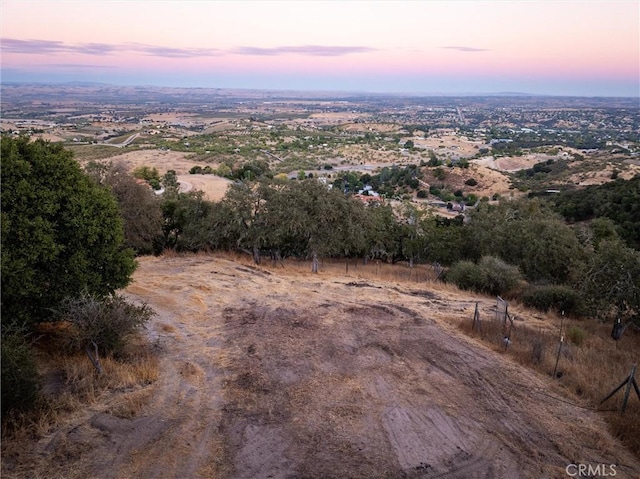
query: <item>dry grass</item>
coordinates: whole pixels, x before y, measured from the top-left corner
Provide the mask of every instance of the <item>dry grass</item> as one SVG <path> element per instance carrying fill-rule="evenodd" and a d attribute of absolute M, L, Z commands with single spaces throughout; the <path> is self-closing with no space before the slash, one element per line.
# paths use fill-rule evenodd
<path fill-rule="evenodd" d="M 80 443 L 66 441 L 63 434 L 55 443 L 54 450 L 48 450 L 46 456 L 33 449 L 34 442 L 46 437 L 65 424 L 82 423 L 87 407 L 101 409 L 119 417 L 134 417 L 150 399 L 153 392 L 152 384 L 157 380 L 159 372 L 158 359 L 149 344 L 142 337 L 134 339 L 124 357 L 117 360 L 110 357 L 100 358 L 104 374 L 99 374 L 86 356 L 81 354 L 67 355 L 54 348 L 57 342 L 43 341 L 37 357 L 40 372 L 44 382 L 42 399 L 37 409 L 28 413 L 15 415 L 2 424 L 2 477 L 62 477 L 66 478 L 87 477 L 83 458 L 86 452 Z M 70 471 L 68 464 L 69 459 L 74 459 L 74 469 Z"/>
<path fill-rule="evenodd" d="M 561 389 L 586 407 L 595 408 L 629 373 L 632 364 L 637 362 L 640 349 L 640 335 L 631 330 L 626 331 L 624 339 L 617 343 L 610 339 L 610 326 L 591 321 L 581 321 L 564 318 L 563 325 L 564 341 L 558 366 L 559 377 L 556 382 Z M 405 263 L 391 264 L 370 259 L 366 264 L 361 260 L 325 260 L 320 263 L 318 280 L 338 282 L 357 287 L 378 284 L 394 284 L 418 293 L 428 284 L 428 291 L 452 298 L 463 298 L 487 303 L 487 298 L 458 290 L 455 286 L 434 280 L 436 273 L 430 265 L 415 265 L 412 269 Z M 509 311 L 517 316 L 511 335 L 512 342 L 505 352 L 520 364 L 551 376 L 554 370 L 558 348 L 560 332 L 560 317 L 553 312 L 545 313 L 531 311 L 514 301 L 509 304 Z M 599 409 L 611 427 L 611 432 L 625 443 L 636 455 L 640 457 L 640 408 L 633 392 L 626 413 L 622 415 L 609 409 L 619 409 L 624 392 L 620 391 Z M 482 334 L 471 330 L 473 310 L 461 322 L 459 314 L 454 315 L 443 313 L 441 317 L 449 321 L 483 342 L 489 343 L 494 350 L 504 352 L 504 326 L 488 319 L 496 317 L 494 310 L 482 312 Z M 266 259 L 257 268 L 249 255 L 229 253 L 225 258 L 257 271 L 290 276 L 310 277 L 311 263 L 307 261 L 288 259 L 281 263 L 274 263 Z M 495 304 L 492 299 L 488 304 Z M 636 382 L 640 377 L 637 372 Z"/>
<path fill-rule="evenodd" d="M 174 325 L 165 323 L 161 323 L 158 325 L 161 331 L 168 333 L 174 333 L 178 330 L 177 329 Z"/>
<path fill-rule="evenodd" d="M 418 477 L 424 458 L 437 457 L 431 465 L 440 471 L 452 467 L 448 459 L 494 468 L 494 477 L 560 477 L 564 461 L 585 458 L 637 465 L 607 431 L 603 417 L 620 438 L 635 433 L 617 413 L 594 414 L 590 395 L 577 396 L 578 366 L 596 342 L 607 344 L 608 331 L 593 329 L 588 323 L 566 322 L 563 329 L 577 328 L 567 349 L 572 355 L 561 358 L 562 379 L 551 380 L 559 319 L 552 314 L 536 314 L 512 302 L 509 308 L 518 318 L 507 355 L 500 343 L 501 328 L 491 324 L 496 302 L 435 281 L 429 266 L 368 262 L 323 261 L 318 275 L 311 274 L 311 262 L 286 260 L 283 265 L 266 261 L 256 267 L 249 255 L 168 254 L 160 258 L 144 257 L 127 294 L 150 303 L 159 314 L 150 331 L 162 353 L 162 380 L 148 386 L 155 376 L 142 368 L 133 373 L 117 361 L 103 360 L 111 379 L 99 379 L 83 355 L 64 363 L 56 354 L 47 356 L 61 381 L 59 417 L 42 422 L 39 434 L 25 434 L 10 447 L 3 443 L 3 475 L 10 477 L 101 477 L 96 470 L 119 477 L 258 477 L 262 471 L 277 477 L 401 477 Z M 486 344 L 457 330 L 470 326 L 476 300 L 487 325 Z M 625 353 L 612 362 L 626 364 L 629 352 L 626 336 L 618 348 Z M 623 379 L 616 377 L 626 366 L 609 370 L 611 389 Z M 478 456 L 460 456 L 453 445 L 459 446 Z M 448 447 L 453 447 L 450 459 L 439 458 Z M 133 433 L 127 428 L 134 423 L 142 426 Z M 443 444 L 432 437 L 441 430 Z M 619 396 L 604 406 L 616 407 Z M 82 450 L 85 439 L 94 449 Z M 545 374 L 532 374 L 528 366 Z"/>
<path fill-rule="evenodd" d="M 490 344 L 494 350 L 503 352 L 514 358 L 518 363 L 552 377 L 556 370 L 557 385 L 584 407 L 601 411 L 610 427 L 612 434 L 620 439 L 635 455 L 640 456 L 640 403 L 632 390 L 625 414 L 620 412 L 624 388 L 601 406 L 601 401 L 629 375 L 632 365 L 638 362 L 640 349 L 640 334 L 629 329 L 620 341 L 616 342 L 610 339 L 611 327 L 594 321 L 562 320 L 562 335 L 560 331 L 561 317 L 552 313 L 547 313 L 545 322 L 553 327 L 533 328 L 518 322 L 512 332 L 511 344 L 505 349 L 503 324 L 485 316 L 480 331 L 472 330 L 472 317 L 459 323 L 459 327 L 468 334 Z M 562 348 L 560 341 L 563 336 Z M 636 372 L 636 382 L 639 376 Z"/>

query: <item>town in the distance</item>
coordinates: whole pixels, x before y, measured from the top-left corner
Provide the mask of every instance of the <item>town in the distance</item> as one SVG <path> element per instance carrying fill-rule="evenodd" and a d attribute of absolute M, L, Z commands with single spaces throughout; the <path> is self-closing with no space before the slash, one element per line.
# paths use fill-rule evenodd
<path fill-rule="evenodd" d="M 232 173 L 247 164 L 266 164 L 271 174 L 296 178 L 314 176 L 355 193 L 391 201 L 406 201 L 459 211 L 483 199 L 493 200 L 507 195 L 542 194 L 606 182 L 617 177 L 628 179 L 640 172 L 640 110 L 637 98 L 573 97 L 540 96 L 512 93 L 484 96 L 421 96 L 348 93 L 118 86 L 92 83 L 32 84 L 3 83 L 0 127 L 3 133 L 29 135 L 64 144 L 79 161 L 110 158 L 124 161 L 132 170 L 143 165 L 176 172 L 184 187 L 201 189 L 214 200 L 224 194 L 222 178 L 234 179 Z M 399 185 L 385 180 L 408 167 L 414 168 L 412 181 Z"/>

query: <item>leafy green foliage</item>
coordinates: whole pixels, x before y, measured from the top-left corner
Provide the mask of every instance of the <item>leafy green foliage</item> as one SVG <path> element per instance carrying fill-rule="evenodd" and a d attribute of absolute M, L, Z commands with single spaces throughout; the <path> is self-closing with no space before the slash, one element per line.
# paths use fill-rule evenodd
<path fill-rule="evenodd" d="M 452 219 L 435 216 L 426 218 L 423 222 L 422 226 L 425 238 L 425 248 L 424 257 L 429 261 L 435 261 L 445 265 L 451 265 L 459 261 L 469 258 L 468 254 L 470 237 L 468 228 L 464 227 L 462 215 Z"/>
<path fill-rule="evenodd" d="M 229 177 L 232 179 L 236 179 L 249 181 L 253 181 L 263 177 L 272 177 L 273 175 L 270 170 L 268 162 L 261 160 L 253 160 L 244 163 L 238 167 L 233 169 Z"/>
<path fill-rule="evenodd" d="M 26 342 L 23 333 L 9 332 L 5 330 L 2 335 L 1 362 L 1 408 L 3 420 L 11 410 L 28 410 L 35 404 L 39 396 L 39 377 L 31 348 Z"/>
<path fill-rule="evenodd" d="M 349 187 L 346 188 L 347 191 L 356 191 L 361 188 L 364 184 L 368 184 L 372 186 L 374 190 L 389 198 L 404 193 L 409 193 L 420 188 L 419 180 L 424 176 L 418 166 L 414 165 L 409 165 L 402 168 L 397 166 L 387 167 L 383 167 L 380 172 L 372 175 L 368 174 L 362 175 L 359 180 L 352 180 L 348 182 Z"/>
<path fill-rule="evenodd" d="M 159 190 L 161 187 L 161 179 L 158 170 L 154 167 L 145 166 L 136 167 L 133 172 L 133 176 L 138 179 L 142 179 L 146 181 L 154 190 Z"/>
<path fill-rule="evenodd" d="M 65 299 L 60 306 L 58 312 L 59 318 L 70 322 L 73 327 L 67 339 L 71 348 L 75 350 L 84 350 L 93 346 L 97 347 L 102 353 L 111 354 L 118 356 L 122 353 L 127 342 L 131 335 L 142 329 L 155 313 L 147 304 L 137 306 L 127 302 L 122 296 L 114 295 L 104 298 L 99 298 L 83 292 L 79 297 Z"/>
<path fill-rule="evenodd" d="M 546 312 L 552 309 L 558 312 L 564 311 L 567 315 L 580 314 L 582 310 L 582 298 L 579 292 L 568 286 L 562 285 L 547 285 L 532 287 L 525 291 L 521 299 L 526 306 Z"/>
<path fill-rule="evenodd" d="M 583 221 L 603 217 L 609 218 L 615 223 L 620 235 L 629 246 L 640 251 L 640 174 L 629 180 L 620 179 L 600 185 L 589 186 L 583 189 L 563 192 L 552 199 L 556 209 L 566 220 L 573 222 Z"/>
<path fill-rule="evenodd" d="M 548 206 L 537 200 L 520 200 L 516 201 L 502 201 L 495 206 L 481 202 L 472 214 L 469 225 L 475 246 L 477 255 L 496 255 L 511 264 L 518 265 L 528 281 L 535 282 L 564 283 L 570 278 L 572 270 L 585 261 L 586 253 L 573 230 L 551 211 Z"/>
<path fill-rule="evenodd" d="M 573 326 L 568 329 L 567 335 L 570 341 L 577 346 L 581 346 L 585 339 L 587 334 L 586 331 L 581 328 Z"/>
<path fill-rule="evenodd" d="M 168 170 L 162 178 L 162 185 L 167 189 L 172 189 L 176 190 L 179 188 L 179 184 L 176 171 L 174 170 Z"/>
<path fill-rule="evenodd" d="M 96 184 L 82 171 L 69 152 L 58 145 L 39 140 L 31 142 L 26 138 L 14 139 L 3 136 L 1 145 L 2 165 L 2 324 L 28 324 L 49 319 L 51 308 L 55 308 L 65 297 L 77 295 L 84 290 L 99 296 L 107 295 L 127 285 L 135 268 L 133 251 L 123 247 L 123 226 L 116 200 L 107 189 Z"/>
<path fill-rule="evenodd" d="M 162 203 L 163 227 L 163 247 L 174 249 L 178 251 L 189 251 L 194 252 L 211 248 L 213 220 L 211 216 L 214 204 L 204 199 L 204 194 L 198 190 L 185 193 L 174 192 L 166 195 Z"/>
<path fill-rule="evenodd" d="M 469 261 L 462 261 L 453 265 L 447 273 L 445 277 L 446 281 L 454 283 L 460 288 L 493 295 L 504 295 L 515 289 L 522 280 L 522 276 L 517 267 L 508 264 L 498 258 L 487 256 L 483 256 L 477 264 Z"/>
<path fill-rule="evenodd" d="M 445 281 L 455 284 L 460 289 L 482 292 L 484 288 L 484 277 L 478 265 L 471 261 L 465 260 L 456 263 L 447 271 L 444 277 Z"/>
<path fill-rule="evenodd" d="M 587 301 L 587 305 L 591 312 L 602 317 L 625 317 L 632 318 L 640 323 L 640 252 L 626 246 L 620 241 L 602 241 L 588 262 L 586 269 L 577 282 Z"/>

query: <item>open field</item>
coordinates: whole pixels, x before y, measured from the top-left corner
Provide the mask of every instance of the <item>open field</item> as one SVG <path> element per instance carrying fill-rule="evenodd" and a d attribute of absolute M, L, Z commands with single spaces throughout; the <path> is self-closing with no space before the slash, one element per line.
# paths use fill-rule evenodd
<path fill-rule="evenodd" d="M 231 181 L 225 178 L 209 174 L 210 175 L 200 174 L 191 174 L 187 175 L 178 175 L 178 180 L 181 186 L 180 190 L 184 192 L 195 190 L 203 191 L 205 199 L 212 201 L 218 201 L 223 198 Z"/>
<path fill-rule="evenodd" d="M 134 409 L 109 408 L 98 402 L 70 415 L 36 442 L 19 449 L 3 440 L 3 477 L 51 477 L 260 478 L 275 477 L 360 478 L 562 478 L 569 463 L 616 464 L 618 478 L 635 478 L 640 470 L 640 461 L 611 437 L 602 415 L 594 412 L 586 399 L 574 395 L 545 371 L 535 372 L 522 366 L 503 351 L 464 335 L 459 324 L 470 321 L 477 301 L 485 321 L 494 315 L 495 300 L 429 281 L 430 270 L 372 263 L 325 263 L 318 275 L 309 274 L 307 262 L 255 267 L 243 257 L 196 255 L 140 258 L 140 266 L 125 294 L 134 301 L 146 301 L 158 312 L 146 334 L 158 357 L 158 379 L 145 389 Z M 532 313 L 514 304 L 510 310 L 517 316 L 518 330 L 555 331 L 557 317 Z M 620 380 L 617 370 L 601 388 L 612 389 Z M 629 408 L 639 409 L 633 398 Z"/>

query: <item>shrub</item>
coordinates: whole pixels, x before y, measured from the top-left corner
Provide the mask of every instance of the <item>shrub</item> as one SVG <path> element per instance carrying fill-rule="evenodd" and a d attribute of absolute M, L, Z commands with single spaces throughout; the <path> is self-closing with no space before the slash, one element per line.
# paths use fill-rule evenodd
<path fill-rule="evenodd" d="M 485 283 L 483 291 L 495 295 L 503 295 L 515 289 L 522 280 L 522 276 L 517 266 L 510 265 L 499 258 L 488 256 L 483 256 L 479 261 L 478 265 L 481 270 Z"/>
<path fill-rule="evenodd" d="M 586 332 L 582 329 L 578 327 L 570 327 L 567 333 L 568 338 L 574 345 L 581 346 L 586 336 Z"/>
<path fill-rule="evenodd" d="M 39 378 L 30 346 L 25 342 L 23 334 L 9 333 L 3 332 L 2 338 L 1 359 L 1 413 L 3 420 L 10 410 L 28 410 L 34 405 L 39 396 Z"/>
<path fill-rule="evenodd" d="M 461 261 L 454 264 L 447 272 L 444 277 L 445 281 L 455 284 L 458 288 L 467 290 L 480 291 L 484 283 L 482 273 L 478 265 L 470 261 Z"/>
<path fill-rule="evenodd" d="M 417 191 L 417 197 L 420 198 L 426 198 L 428 197 L 428 193 L 425 190 L 421 189 Z"/>
<path fill-rule="evenodd" d="M 570 287 L 561 285 L 548 285 L 533 287 L 524 293 L 522 299 L 524 305 L 530 307 L 546 312 L 553 308 L 559 312 L 563 311 L 567 314 L 580 314 L 582 301 L 580 294 Z"/>
<path fill-rule="evenodd" d="M 473 178 L 471 178 L 465 181 L 466 186 L 467 185 L 470 186 L 475 186 L 479 183 Z"/>
<path fill-rule="evenodd" d="M 517 267 L 508 264 L 498 258 L 486 256 L 481 258 L 478 264 L 468 261 L 462 261 L 454 264 L 444 277 L 446 281 L 456 284 L 459 288 L 494 295 L 503 295 L 516 288 L 522 279 L 522 277 Z"/>
<path fill-rule="evenodd" d="M 84 350 L 92 346 L 96 347 L 103 353 L 118 355 L 122 354 L 127 341 L 131 335 L 143 328 L 155 313 L 148 305 L 137 306 L 127 302 L 122 296 L 113 295 L 102 300 L 84 292 L 80 297 L 64 300 L 58 312 L 60 319 L 68 321 L 73 325 L 68 341 L 71 348 L 77 350 Z"/>
<path fill-rule="evenodd" d="M 142 179 L 146 181 L 151 183 L 152 179 L 158 182 L 160 181 L 160 176 L 158 171 L 156 167 L 151 167 L 144 165 L 146 166 L 141 166 L 134 169 L 132 174 L 135 178 Z"/>
<path fill-rule="evenodd" d="M 443 181 L 446 177 L 446 173 L 442 168 L 438 167 L 433 171 L 433 174 L 436 179 Z"/>
<path fill-rule="evenodd" d="M 477 195 L 473 194 L 469 194 L 464 200 L 465 205 L 470 206 L 471 206 L 475 205 L 478 200 L 478 199 Z"/>

